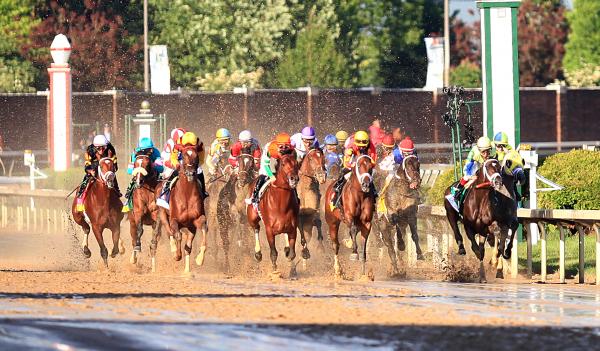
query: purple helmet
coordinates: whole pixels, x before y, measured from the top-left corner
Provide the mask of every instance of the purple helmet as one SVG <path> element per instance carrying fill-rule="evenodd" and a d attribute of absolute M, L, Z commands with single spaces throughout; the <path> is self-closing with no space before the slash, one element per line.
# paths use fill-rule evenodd
<path fill-rule="evenodd" d="M 303 128 L 301 134 L 302 139 L 312 140 L 315 139 L 315 133 L 316 135 L 314 128 L 310 126 L 307 126 Z"/>

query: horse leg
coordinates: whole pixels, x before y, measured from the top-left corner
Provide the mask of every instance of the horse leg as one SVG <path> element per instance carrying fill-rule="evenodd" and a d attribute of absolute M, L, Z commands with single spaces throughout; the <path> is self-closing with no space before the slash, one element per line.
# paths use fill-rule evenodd
<path fill-rule="evenodd" d="M 290 253 L 290 248 L 289 237 L 288 233 L 285 233 L 283 234 L 285 243 L 284 251 L 285 257 L 288 257 Z"/>
<path fill-rule="evenodd" d="M 350 235 L 352 242 L 352 253 L 349 258 L 352 261 L 358 261 L 359 259 L 358 251 L 357 238 L 358 229 L 354 222 L 351 226 L 350 231 Z"/>
<path fill-rule="evenodd" d="M 190 264 L 190 257 L 192 249 L 193 241 L 193 240 L 195 236 L 196 228 L 192 228 L 192 230 L 190 230 L 186 228 L 186 233 L 185 235 L 186 237 L 184 249 L 185 253 L 185 264 L 184 273 L 190 273 L 191 269 Z"/>
<path fill-rule="evenodd" d="M 454 234 L 455 240 L 457 244 L 458 248 L 458 255 L 466 255 L 466 251 L 463 242 L 463 238 L 460 232 L 458 225 L 459 216 L 452 207 L 451 205 L 445 205 L 446 212 L 447 214 L 447 218 Z"/>
<path fill-rule="evenodd" d="M 382 234 L 382 240 L 387 249 L 390 260 L 392 266 L 392 270 L 391 275 L 395 276 L 399 275 L 399 270 L 397 262 L 397 257 L 392 237 L 392 229 L 393 227 L 388 224 L 384 224 L 380 226 L 380 230 Z"/>
<path fill-rule="evenodd" d="M 254 228 L 253 230 L 255 241 L 255 245 L 254 252 L 255 250 L 255 255 L 254 255 L 257 262 L 261 262 L 262 260 L 262 256 L 259 238 L 259 228 Z"/>
<path fill-rule="evenodd" d="M 371 229 L 371 223 L 367 222 L 368 223 L 361 223 L 360 225 L 360 229 L 363 240 L 362 263 L 361 268 L 361 276 L 364 276 L 366 273 L 367 251 L 367 245 L 369 236 Z"/>
<path fill-rule="evenodd" d="M 324 240 L 322 228 L 322 222 L 319 214 L 317 210 L 317 213 L 315 214 L 313 224 L 315 228 L 316 226 L 317 232 L 318 247 L 322 250 L 323 248 L 323 240 Z"/>
<path fill-rule="evenodd" d="M 169 233 L 169 237 L 170 251 L 174 254 L 177 250 L 177 246 L 176 241 L 174 237 L 175 233 L 170 230 L 170 224 L 168 219 L 167 216 L 166 210 L 161 207 L 160 207 L 158 211 L 158 216 L 159 220 L 163 226 L 165 228 L 166 228 Z"/>
<path fill-rule="evenodd" d="M 266 234 L 268 243 L 270 248 L 270 255 L 272 266 L 272 274 L 278 274 L 277 267 L 277 261 L 278 253 L 276 249 L 275 240 L 275 236 L 268 230 L 266 230 Z"/>
<path fill-rule="evenodd" d="M 223 249 L 224 253 L 224 270 L 227 275 L 230 271 L 229 256 L 230 244 L 229 237 L 229 233 L 232 223 L 228 221 L 218 222 L 219 228 L 219 232 L 222 242 Z"/>
<path fill-rule="evenodd" d="M 201 228 L 202 234 L 201 244 L 200 247 L 200 251 L 197 256 L 195 260 L 198 266 L 202 266 L 203 264 L 206 250 L 207 236 L 208 228 L 206 218 L 205 216 L 201 216 L 198 220 L 196 220 L 194 224 L 195 224 L 196 228 Z"/>
<path fill-rule="evenodd" d="M 150 246 L 152 266 L 152 272 L 156 272 L 156 254 L 158 242 L 160 238 L 161 232 L 161 225 L 160 221 L 157 220 L 154 224 L 153 229 L 153 234 Z"/>
<path fill-rule="evenodd" d="M 477 233 L 468 225 L 466 223 L 464 226 L 466 234 L 471 243 L 471 246 L 472 250 L 478 259 L 483 260 L 483 257 L 480 255 L 478 242 L 476 236 Z"/>
<path fill-rule="evenodd" d="M 515 217 L 512 222 L 509 226 L 509 228 L 511 232 L 508 242 L 505 249 L 502 254 L 505 259 L 510 259 L 512 254 L 512 248 L 514 240 L 514 237 L 518 229 L 519 223 L 518 221 Z"/>
<path fill-rule="evenodd" d="M 410 228 L 411 233 L 411 237 L 414 243 L 416 248 L 417 260 L 424 260 L 424 255 L 423 257 L 422 251 L 420 247 L 418 234 L 417 227 L 417 220 L 416 216 L 410 216 L 408 220 L 408 224 Z"/>
<path fill-rule="evenodd" d="M 290 268 L 290 279 L 294 280 L 297 279 L 297 272 L 296 267 L 298 263 L 296 260 L 295 245 L 297 236 L 296 232 L 297 228 L 293 232 L 288 234 L 290 247 L 291 250 L 289 256 L 287 257 L 290 262 L 291 267 Z"/>
<path fill-rule="evenodd" d="M 397 247 L 398 251 L 405 251 L 406 249 L 406 245 L 404 239 L 405 235 L 404 230 L 404 224 L 402 223 L 395 223 Z"/>
<path fill-rule="evenodd" d="M 339 250 L 339 245 L 340 247 L 339 241 L 338 234 L 340 222 L 332 213 L 328 212 L 326 208 L 325 216 L 328 227 L 329 234 L 332 248 L 334 252 L 334 273 L 336 277 L 342 277 L 342 269 L 340 265 L 338 256 Z"/>
<path fill-rule="evenodd" d="M 82 243 L 83 255 L 84 253 L 85 258 L 90 258 L 91 256 L 91 251 L 89 250 L 88 243 L 89 234 L 91 229 L 84 216 L 82 212 L 79 212 L 73 211 L 73 219 L 77 224 L 81 226 L 84 232 L 84 235 Z"/>
<path fill-rule="evenodd" d="M 177 222 L 173 221 L 170 226 L 170 234 L 174 236 L 175 242 L 175 255 L 174 257 L 176 261 L 180 261 L 182 258 L 181 244 L 182 240 L 182 235 Z"/>
<path fill-rule="evenodd" d="M 480 269 L 479 276 L 480 274 L 479 281 L 481 283 L 486 283 L 487 281 L 486 279 L 484 266 L 483 261 L 485 253 L 485 245 L 486 237 L 482 235 L 479 235 L 478 240 L 479 253 L 478 257 L 480 261 Z"/>
<path fill-rule="evenodd" d="M 93 225 L 92 228 L 100 249 L 100 253 L 104 263 L 105 267 L 108 268 L 108 251 L 104 243 L 103 238 L 103 228 L 98 225 Z"/>
<path fill-rule="evenodd" d="M 122 239 L 120 239 L 120 223 L 115 223 L 110 227 L 112 234 L 113 248 L 111 254 L 111 258 L 113 258 L 117 256 L 117 254 L 124 254 L 125 250 L 124 245 Z M 141 223 L 137 225 L 141 226 Z"/>
<path fill-rule="evenodd" d="M 312 236 L 313 219 L 311 215 L 303 218 L 303 216 L 299 216 L 299 225 L 298 229 L 299 229 L 301 235 L 302 255 L 304 268 L 306 268 L 306 260 L 310 258 L 310 253 L 308 248 L 308 244 Z"/>

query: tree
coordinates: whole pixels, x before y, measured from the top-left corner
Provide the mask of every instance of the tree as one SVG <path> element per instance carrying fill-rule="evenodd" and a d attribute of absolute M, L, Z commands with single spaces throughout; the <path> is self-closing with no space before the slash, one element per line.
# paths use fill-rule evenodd
<path fill-rule="evenodd" d="M 129 89 L 141 87 L 141 76 L 143 57 L 140 35 L 130 35 L 127 28 L 131 26 L 132 19 L 139 18 L 140 1 L 130 1 L 124 0 L 116 2 L 104 0 L 80 2 L 82 1 L 48 1 L 36 10 L 37 15 L 44 20 L 32 30 L 32 44 L 24 46 L 23 51 L 33 62 L 42 74 L 38 84 L 39 89 L 46 88 L 48 79 L 46 69 L 51 61 L 48 48 L 56 34 L 63 33 L 70 39 L 72 49 L 69 62 L 73 72 L 73 89 L 83 91 L 96 91 L 114 88 Z"/>
<path fill-rule="evenodd" d="M 326 26 L 326 22 L 320 21 L 314 10 L 310 13 L 307 25 L 299 34 L 294 48 L 287 51 L 284 57 L 276 69 L 276 76 L 280 86 L 286 88 L 294 88 L 302 86 L 333 87 L 350 87 L 350 81 L 347 62 L 343 56 L 337 51 L 335 42 L 330 34 L 331 30 Z"/>
<path fill-rule="evenodd" d="M 584 70 L 595 71 L 600 64 L 600 47 L 598 44 L 600 41 L 600 2 L 596 0 L 575 0 L 573 10 L 567 16 L 571 29 L 567 42 L 565 46 L 566 51 L 563 61 L 563 66 L 567 74 L 576 75 L 581 75 L 578 71 Z"/>
<path fill-rule="evenodd" d="M 27 42 L 30 33 L 33 26 L 40 22 L 33 16 L 32 9 L 34 4 L 34 0 L 0 0 L 0 33 L 2 36 L 2 41 L 0 41 L 0 92 L 27 92 L 36 90 L 33 87 L 36 74 L 34 67 L 24 59 L 20 52 L 20 47 Z"/>
<path fill-rule="evenodd" d="M 462 63 L 466 62 L 474 64 L 480 64 L 481 60 L 480 24 L 480 21 L 476 21 L 470 24 L 466 23 L 457 17 L 457 13 L 454 13 L 451 20 L 450 37 L 450 59 L 451 59 L 450 63 L 452 67 L 458 66 Z"/>
<path fill-rule="evenodd" d="M 565 9 L 559 0 L 524 0 L 519 8 L 518 19 L 519 59 L 520 82 L 521 86 L 544 86 L 558 79 L 563 79 L 562 61 L 565 51 L 564 47 L 567 37 L 568 25 L 564 17 Z"/>
<path fill-rule="evenodd" d="M 459 65 L 451 68 L 450 75 L 450 84 L 453 85 L 462 86 L 468 88 L 477 88 L 481 87 L 481 70 L 479 65 L 468 61 L 464 61 Z"/>
<path fill-rule="evenodd" d="M 151 34 L 151 42 L 158 44 L 165 44 L 169 47 L 172 81 L 178 86 L 193 87 L 200 76 L 204 78 L 206 74 L 217 74 L 222 69 L 231 72 L 240 70 L 244 72 L 254 72 L 260 67 L 271 65 L 284 54 L 284 34 L 290 30 L 291 16 L 285 0 L 256 1 L 244 0 L 234 2 L 222 0 L 207 1 L 185 0 L 157 0 L 155 11 L 155 26 Z"/>

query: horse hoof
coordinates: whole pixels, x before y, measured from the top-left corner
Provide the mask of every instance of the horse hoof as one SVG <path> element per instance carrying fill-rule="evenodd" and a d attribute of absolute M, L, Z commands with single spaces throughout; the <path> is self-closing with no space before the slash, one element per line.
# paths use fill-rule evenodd
<path fill-rule="evenodd" d="M 464 246 L 461 245 L 458 250 L 458 254 L 461 255 L 466 255 L 466 251 L 464 247 Z"/>
<path fill-rule="evenodd" d="M 504 259 L 509 260 L 511 257 L 512 251 L 510 250 L 505 250 L 503 254 L 502 255 Z"/>
<path fill-rule="evenodd" d="M 123 255 L 125 252 L 125 247 L 124 243 L 122 239 L 119 239 L 118 244 L 119 254 Z"/>
<path fill-rule="evenodd" d="M 280 272 L 277 270 L 273 271 L 270 274 L 271 279 L 273 279 L 277 280 L 281 279 L 281 272 Z"/>
<path fill-rule="evenodd" d="M 87 246 L 86 245 L 83 249 L 83 253 L 85 257 L 86 258 L 90 258 L 91 256 L 91 252 Z"/>
<path fill-rule="evenodd" d="M 289 257 L 289 255 L 291 251 L 290 247 L 285 247 L 284 249 L 285 257 Z"/>
<path fill-rule="evenodd" d="M 262 254 L 259 250 L 259 252 L 255 252 L 255 256 L 254 254 L 255 259 L 257 262 L 261 262 L 262 260 Z"/>
<path fill-rule="evenodd" d="M 350 253 L 349 260 L 352 261 L 358 261 L 359 259 L 359 257 L 357 253 L 352 253 L 351 255 Z"/>
<path fill-rule="evenodd" d="M 496 278 L 503 279 L 504 279 L 503 272 L 502 270 L 498 270 L 496 273 Z"/>
<path fill-rule="evenodd" d="M 197 256 L 195 261 L 198 266 L 202 266 L 203 264 L 205 253 L 206 248 L 204 246 L 200 248 L 200 251 L 198 255 Z"/>
<path fill-rule="evenodd" d="M 113 248 L 113 249 L 110 256 L 112 257 L 110 258 L 115 258 L 119 253 L 119 251 L 117 247 Z"/>
<path fill-rule="evenodd" d="M 134 252 L 141 252 L 141 245 L 138 245 L 134 247 Z"/>
<path fill-rule="evenodd" d="M 405 251 L 406 247 L 405 243 L 402 241 L 398 242 L 398 243 L 397 247 L 399 251 Z"/>
<path fill-rule="evenodd" d="M 181 261 L 182 257 L 181 255 L 175 255 L 174 258 L 175 261 Z"/>
<path fill-rule="evenodd" d="M 290 280 L 296 280 L 298 279 L 297 274 L 297 272 L 295 268 L 292 268 L 290 271 Z"/>
<path fill-rule="evenodd" d="M 305 259 L 305 260 L 310 258 L 310 253 L 308 249 L 309 248 L 304 248 L 302 251 L 302 258 Z"/>
<path fill-rule="evenodd" d="M 130 260 L 131 265 L 132 264 L 136 264 L 137 262 L 137 258 L 136 251 L 133 251 Z"/>
<path fill-rule="evenodd" d="M 418 253 L 417 256 L 417 260 L 423 260 L 425 259 L 423 255 L 424 254 Z"/>

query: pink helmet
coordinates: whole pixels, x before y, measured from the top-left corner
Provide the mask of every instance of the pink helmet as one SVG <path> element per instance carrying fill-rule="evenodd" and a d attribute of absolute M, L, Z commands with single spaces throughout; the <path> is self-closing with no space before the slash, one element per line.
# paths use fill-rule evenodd
<path fill-rule="evenodd" d="M 176 141 L 183 136 L 186 132 L 186 130 L 182 128 L 176 128 L 172 130 L 170 135 L 172 140 L 175 141 Z"/>

